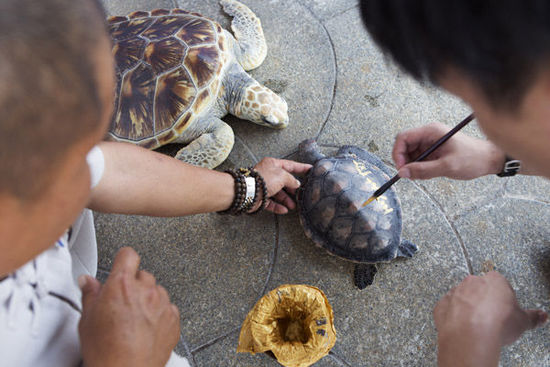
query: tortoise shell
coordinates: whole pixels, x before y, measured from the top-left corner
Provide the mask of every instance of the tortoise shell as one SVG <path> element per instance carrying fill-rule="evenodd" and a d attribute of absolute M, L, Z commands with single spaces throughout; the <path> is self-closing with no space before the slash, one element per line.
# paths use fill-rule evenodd
<path fill-rule="evenodd" d="M 363 263 L 374 263 L 390 261 L 396 257 L 401 238 L 402 225 L 401 206 L 395 190 L 391 188 L 376 201 L 364 207 L 362 205 L 373 193 L 389 179 L 389 169 L 377 157 L 358 147 L 347 146 L 340 149 L 335 157 L 324 157 L 319 152 L 313 167 L 308 174 L 298 193 L 299 217 L 306 233 L 316 244 L 324 248 L 332 254 L 351 261 Z"/>
<path fill-rule="evenodd" d="M 222 73 L 229 60 L 228 41 L 221 26 L 217 23 L 198 14 L 179 9 L 159 9 L 149 12 L 140 11 L 132 13 L 125 17 L 109 17 L 109 31 L 113 41 L 112 52 L 116 62 L 116 73 L 117 83 L 115 95 L 115 106 L 108 140 L 127 141 L 152 149 L 172 141 L 184 131 L 196 117 L 207 111 L 218 96 Z"/>

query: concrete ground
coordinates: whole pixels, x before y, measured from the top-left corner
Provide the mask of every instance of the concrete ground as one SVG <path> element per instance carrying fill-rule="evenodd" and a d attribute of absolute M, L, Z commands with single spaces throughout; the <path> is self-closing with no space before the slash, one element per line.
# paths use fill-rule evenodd
<path fill-rule="evenodd" d="M 309 284 L 323 289 L 333 307 L 338 340 L 332 352 L 314 366 L 436 366 L 436 335 L 431 312 L 438 299 L 469 274 L 478 274 L 494 266 L 510 280 L 523 307 L 550 309 L 550 184 L 545 180 L 527 177 L 508 178 L 488 177 L 468 182 L 460 182 L 444 179 L 416 182 L 402 180 L 396 186 L 402 202 L 404 219 L 404 237 L 418 244 L 420 251 L 413 259 L 381 265 L 375 284 L 360 292 L 352 283 L 353 265 L 317 249 L 304 234 L 295 213 L 280 217 L 267 213 L 256 216 L 229 217 L 212 214 L 166 219 L 96 214 L 96 225 L 100 250 L 100 278 L 106 278 L 116 251 L 122 246 L 131 245 L 141 254 L 144 268 L 156 275 L 182 313 L 182 333 L 178 351 L 188 356 L 193 366 L 277 366 L 275 361 L 264 355 L 236 354 L 240 326 L 248 312 L 265 292 L 285 283 Z M 250 165 L 265 156 L 292 158 L 299 141 L 315 136 L 328 154 L 343 144 L 354 144 L 370 150 L 391 165 L 391 152 L 394 136 L 401 130 L 435 121 L 453 125 L 469 113 L 468 108 L 452 97 L 432 87 L 422 87 L 387 62 L 374 45 L 361 24 L 356 0 L 242 0 L 261 18 L 269 49 L 265 63 L 250 74 L 280 94 L 289 102 L 291 123 L 285 131 L 275 131 L 227 116 L 236 134 L 236 145 L 222 168 Z M 550 366 L 550 326 L 527 333 L 517 342 L 503 350 L 501 366 Z M 123 15 L 135 10 L 178 7 L 200 12 L 218 21 L 227 29 L 230 23 L 215 0 L 103 0 L 110 15 Z M 475 125 L 466 129 L 470 134 L 482 136 Z"/>

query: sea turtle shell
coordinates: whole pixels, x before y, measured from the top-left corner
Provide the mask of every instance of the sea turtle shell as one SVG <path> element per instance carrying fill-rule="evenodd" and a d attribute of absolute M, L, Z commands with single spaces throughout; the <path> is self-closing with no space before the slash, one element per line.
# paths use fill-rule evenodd
<path fill-rule="evenodd" d="M 196 13 L 191 13 L 181 9 L 159 9 L 149 12 L 140 11 L 132 13 L 125 17 L 112 17 L 108 20 L 110 34 L 113 40 L 112 52 L 115 58 L 117 83 L 115 95 L 115 106 L 108 140 L 132 142 L 147 148 L 153 149 L 172 141 L 184 131 L 198 116 L 207 111 L 217 98 L 221 85 L 220 81 L 225 67 L 229 62 L 228 40 L 219 24 Z"/>
<path fill-rule="evenodd" d="M 401 206 L 395 190 L 391 188 L 376 201 L 364 207 L 362 205 L 373 193 L 389 179 L 390 171 L 377 157 L 358 147 L 346 146 L 341 148 L 334 157 L 325 157 L 318 153 L 316 161 L 308 160 L 314 165 L 298 192 L 299 217 L 306 233 L 315 243 L 334 255 L 357 263 L 371 263 L 388 262 L 396 257 L 401 240 L 402 225 Z M 309 163 L 307 159 L 302 159 Z"/>

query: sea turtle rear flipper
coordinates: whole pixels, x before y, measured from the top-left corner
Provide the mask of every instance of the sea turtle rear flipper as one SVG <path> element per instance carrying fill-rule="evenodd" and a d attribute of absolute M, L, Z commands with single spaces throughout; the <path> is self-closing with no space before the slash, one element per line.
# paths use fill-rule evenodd
<path fill-rule="evenodd" d="M 411 258 L 418 250 L 418 246 L 413 243 L 407 240 L 403 240 L 398 247 L 397 253 L 397 257 L 402 257 Z"/>
<path fill-rule="evenodd" d="M 375 264 L 368 264 L 362 263 L 356 265 L 354 271 L 354 283 L 358 288 L 362 290 L 373 283 L 375 276 L 377 272 L 377 268 Z"/>
<path fill-rule="evenodd" d="M 220 3 L 227 14 L 233 17 L 231 26 L 236 40 L 238 44 L 238 48 L 234 50 L 238 61 L 246 71 L 251 70 L 262 64 L 267 54 L 267 47 L 261 24 L 257 16 L 247 7 L 243 4 L 235 0 L 220 0 Z"/>
<path fill-rule="evenodd" d="M 358 157 L 374 165 L 383 171 L 387 175 L 391 178 L 394 174 L 388 166 L 379 158 L 375 155 L 359 147 L 353 146 L 347 145 L 349 146 L 344 146 L 339 149 L 337 153 L 337 156 L 348 154 L 356 155 Z"/>

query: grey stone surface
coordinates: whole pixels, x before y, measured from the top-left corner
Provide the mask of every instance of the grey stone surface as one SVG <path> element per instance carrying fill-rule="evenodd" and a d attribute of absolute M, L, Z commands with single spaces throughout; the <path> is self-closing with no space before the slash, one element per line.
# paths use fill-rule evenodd
<path fill-rule="evenodd" d="M 331 18 L 354 7 L 358 6 L 360 0 L 340 0 L 336 1 L 332 0 L 298 0 L 301 2 L 317 16 L 320 20 L 326 20 Z"/>
<path fill-rule="evenodd" d="M 186 340 L 192 347 L 200 345 L 238 326 L 263 290 L 272 256 L 275 237 L 273 220 L 270 215 L 255 217 L 223 217 L 216 214 L 211 214 L 182 218 L 161 219 L 130 216 L 99 215 L 95 218 L 100 246 L 100 266 L 110 268 L 117 250 L 124 245 L 131 245 L 142 257 L 142 268 L 155 274 L 159 283 L 168 290 L 172 300 L 180 309 L 182 316 L 182 332 Z"/>
<path fill-rule="evenodd" d="M 226 367 L 255 367 L 259 366 L 272 367 L 280 367 L 281 365 L 272 358 L 263 353 L 253 355 L 246 353 L 236 353 L 236 349 L 238 344 L 239 331 L 236 331 L 219 342 L 195 353 L 194 358 L 197 367 L 223 366 Z M 326 356 L 312 366 L 315 367 L 339 367 L 342 365 L 337 362 L 330 356 Z"/>
<path fill-rule="evenodd" d="M 542 308 L 548 311 L 550 307 L 550 229 L 548 225 L 550 218 L 550 205 L 523 200 L 507 199 L 500 199 L 495 202 L 465 216 L 457 222 L 457 227 L 462 235 L 467 248 L 473 260 L 474 273 L 478 274 L 487 269 L 487 264 L 494 265 L 510 282 L 516 293 L 521 306 L 527 308 Z M 519 341 L 504 349 L 501 362 L 503 366 L 550 366 L 550 328 L 547 323 L 545 327 L 527 332 Z"/>
<path fill-rule="evenodd" d="M 261 19 L 268 46 L 268 56 L 260 67 L 249 73 L 260 82 L 274 89 L 288 102 L 290 122 L 285 130 L 274 130 L 229 116 L 223 119 L 230 123 L 237 135 L 244 137 L 254 154 L 259 158 L 266 156 L 284 156 L 294 149 L 296 141 L 317 135 L 330 110 L 335 76 L 334 56 L 327 34 L 322 26 L 307 9 L 295 0 L 280 0 L 267 2 L 258 0 L 242 1 L 251 8 Z M 179 5 L 188 9 L 196 9 L 220 22 L 226 29 L 230 29 L 229 18 L 221 12 L 217 0 L 208 0 L 198 3 L 186 0 L 178 0 Z"/>
<path fill-rule="evenodd" d="M 442 217 L 438 207 L 410 183 L 405 183 L 399 192 L 403 204 L 404 226 L 403 237 L 419 245 L 420 251 L 412 260 L 400 260 L 380 265 L 374 284 L 362 291 L 354 287 L 352 279 L 354 264 L 332 256 L 314 245 L 304 234 L 296 215 L 280 218 L 281 231 L 278 252 L 273 275 L 268 288 L 272 289 L 281 284 L 288 283 L 307 284 L 317 286 L 325 292 L 334 309 L 336 330 L 338 339 L 334 351 L 352 366 L 394 366 L 398 365 L 425 366 L 435 365 L 435 331 L 430 312 L 439 298 L 468 274 L 468 269 L 459 244 L 452 230 Z"/>
<path fill-rule="evenodd" d="M 111 0 L 102 0 L 102 2 L 108 15 L 111 16 L 124 16 L 134 11 L 141 10 L 151 10 L 159 8 L 165 8 L 169 9 L 175 7 L 175 1 L 171 0 L 127 0 L 123 1 Z"/>
<path fill-rule="evenodd" d="M 506 196 L 527 200 L 536 200 L 548 203 L 550 203 L 550 180 L 541 177 L 515 176 L 506 179 L 504 188 Z"/>

